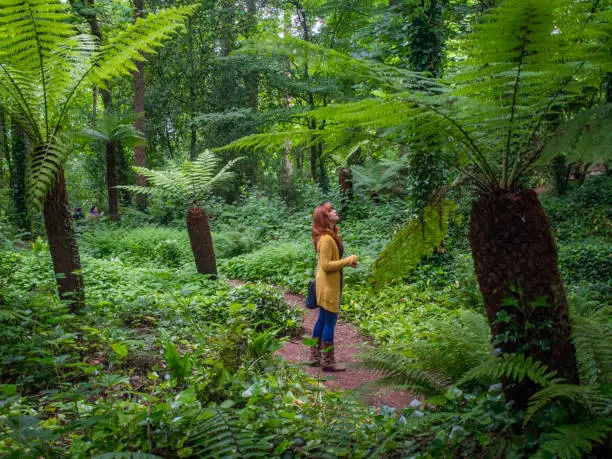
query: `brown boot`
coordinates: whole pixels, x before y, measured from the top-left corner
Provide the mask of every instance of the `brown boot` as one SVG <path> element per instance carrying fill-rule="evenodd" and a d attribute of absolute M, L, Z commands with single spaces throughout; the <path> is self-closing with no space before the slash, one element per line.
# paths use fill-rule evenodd
<path fill-rule="evenodd" d="M 327 372 L 341 372 L 346 371 L 346 369 L 336 364 L 335 360 L 334 349 L 334 343 L 324 342 L 322 346 L 322 352 L 321 350 L 322 360 L 322 371 Z"/>
<path fill-rule="evenodd" d="M 309 362 L 310 360 L 310 367 L 320 367 L 321 365 L 321 342 L 319 338 L 313 338 L 317 340 L 317 342 L 315 346 L 311 346 L 310 349 Z"/>

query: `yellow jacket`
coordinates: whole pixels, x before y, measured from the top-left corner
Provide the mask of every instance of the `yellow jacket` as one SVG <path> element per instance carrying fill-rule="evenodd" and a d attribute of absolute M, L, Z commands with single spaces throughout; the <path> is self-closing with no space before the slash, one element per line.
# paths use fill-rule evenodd
<path fill-rule="evenodd" d="M 351 265 L 354 261 L 356 257 L 353 255 L 340 260 L 338 247 L 335 241 L 331 235 L 323 234 L 318 241 L 318 263 L 316 275 L 316 292 L 317 304 L 330 312 L 339 313 L 340 289 L 340 284 L 341 280 L 340 273 L 343 268 Z"/>

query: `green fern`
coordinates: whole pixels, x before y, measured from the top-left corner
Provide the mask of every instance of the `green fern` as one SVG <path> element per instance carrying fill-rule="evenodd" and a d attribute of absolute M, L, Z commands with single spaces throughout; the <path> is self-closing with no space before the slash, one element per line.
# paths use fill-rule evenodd
<path fill-rule="evenodd" d="M 489 360 L 467 372 L 457 383 L 459 387 L 467 382 L 475 380 L 496 381 L 502 378 L 509 378 L 517 382 L 521 382 L 526 378 L 543 387 L 546 387 L 560 380 L 555 378 L 555 372 L 550 372 L 548 368 L 541 363 L 530 356 L 526 357 L 522 354 L 505 354 L 500 357 L 493 360 Z"/>
<path fill-rule="evenodd" d="M 124 147 L 133 147 L 137 145 L 141 145 L 145 143 L 142 133 L 134 127 L 134 121 L 138 118 L 134 115 L 117 116 L 112 114 L 106 114 L 97 121 L 95 128 L 84 128 L 82 135 L 87 139 L 105 142 L 119 141 Z"/>
<path fill-rule="evenodd" d="M 378 281 L 383 281 L 408 275 L 412 269 L 423 257 L 431 254 L 432 248 L 440 245 L 444 238 L 448 229 L 450 214 L 456 206 L 451 201 L 445 201 L 436 206 L 429 206 L 424 209 L 421 216 L 411 222 L 398 232 L 381 253 L 373 267 L 373 278 Z"/>
<path fill-rule="evenodd" d="M 572 337 L 574 346 L 576 351 L 576 355 L 581 381 L 591 384 L 612 384 L 612 332 L 601 325 L 610 315 L 612 308 L 606 306 L 593 318 L 574 316 L 572 319 Z"/>
<path fill-rule="evenodd" d="M 444 374 L 444 370 L 428 369 L 423 368 L 417 360 L 407 357 L 403 354 L 397 351 L 392 351 L 377 349 L 371 349 L 362 354 L 362 359 L 365 366 L 381 371 L 383 376 L 379 382 L 382 384 L 388 384 L 399 385 L 414 392 L 430 395 L 444 393 L 450 386 L 452 382 L 450 378 Z"/>
<path fill-rule="evenodd" d="M 562 459 L 584 458 L 584 454 L 591 452 L 594 445 L 602 443 L 607 437 L 612 429 L 612 422 L 609 420 L 601 420 L 599 421 L 582 423 L 574 425 L 567 425 L 558 427 L 556 432 L 551 435 L 549 440 L 542 444 L 535 457 L 549 457 L 543 453 L 553 454 Z"/>
<path fill-rule="evenodd" d="M 57 172 L 70 151 L 66 119 L 78 94 L 93 84 L 103 87 L 106 81 L 117 76 L 128 74 L 135 69 L 134 60 L 143 60 L 143 53 L 150 53 L 168 37 L 181 29 L 183 19 L 195 9 L 191 6 L 167 9 L 142 19 L 109 38 L 109 43 L 101 48 L 93 36 L 78 34 L 68 5 L 58 0 L 0 0 L 0 108 L 9 114 L 25 131 L 33 147 L 28 159 L 28 197 L 34 205 L 41 206 L 48 191 L 54 183 Z"/>
<path fill-rule="evenodd" d="M 575 402 L 587 407 L 593 416 L 602 416 L 612 408 L 612 398 L 607 394 L 598 386 L 581 386 L 569 384 L 552 384 L 533 395 L 530 399 L 529 407 L 524 420 L 524 424 L 527 424 L 538 411 L 551 404 L 553 400 L 563 399 Z"/>
<path fill-rule="evenodd" d="M 135 171 L 145 177 L 149 187 L 131 186 L 119 186 L 118 188 L 149 196 L 185 199 L 187 203 L 197 202 L 206 198 L 215 190 L 230 185 L 235 173 L 229 170 L 243 158 L 237 158 L 230 161 L 218 170 L 222 159 L 207 149 L 193 161 L 187 161 L 179 165 L 173 165 L 164 170 L 151 170 L 146 168 L 134 167 Z"/>
<path fill-rule="evenodd" d="M 271 446 L 255 432 L 243 427 L 232 414 L 218 410 L 208 409 L 205 412 L 192 420 L 186 442 L 193 450 L 194 456 L 201 458 L 246 458 L 269 457 Z"/>

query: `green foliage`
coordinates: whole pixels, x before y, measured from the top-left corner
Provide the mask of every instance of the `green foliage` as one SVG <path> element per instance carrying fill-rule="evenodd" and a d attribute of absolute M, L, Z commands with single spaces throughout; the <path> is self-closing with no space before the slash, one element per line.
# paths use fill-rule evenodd
<path fill-rule="evenodd" d="M 429 394 L 439 394 L 445 392 L 452 383 L 456 383 L 465 373 L 482 363 L 490 360 L 491 348 L 489 327 L 482 314 L 461 310 L 457 318 L 443 321 L 437 319 L 429 319 L 424 325 L 425 331 L 417 335 L 410 342 L 404 343 L 395 351 L 373 350 L 365 354 L 364 363 L 368 366 L 382 371 L 385 381 L 409 387 L 413 391 Z"/>
<path fill-rule="evenodd" d="M 561 124 L 554 132 L 543 153 L 541 160 L 546 161 L 557 155 L 564 155 L 569 161 L 580 160 L 588 162 L 598 161 L 605 162 L 611 159 L 609 149 L 602 146 L 612 143 L 612 134 L 608 128 L 612 115 L 612 104 L 603 104 L 577 114 L 570 120 Z"/>
<path fill-rule="evenodd" d="M 268 457 L 266 453 L 270 450 L 270 445 L 258 436 L 256 432 L 246 428 L 236 421 L 232 415 L 227 412 L 208 410 L 191 421 L 191 431 L 187 441 L 192 448 L 193 453 L 199 457 L 212 458 L 224 457 L 233 458 L 239 458 Z"/>
<path fill-rule="evenodd" d="M 602 443 L 609 434 L 612 427 L 610 421 L 597 421 L 559 427 L 541 447 L 538 452 L 540 457 L 546 457 L 545 453 L 553 454 L 562 459 L 567 459 L 579 457 L 584 457 L 584 454 L 592 451 L 594 444 Z"/>
<path fill-rule="evenodd" d="M 374 265 L 373 276 L 375 280 L 382 281 L 401 277 L 407 275 L 412 267 L 420 261 L 422 257 L 430 254 L 435 247 L 439 247 L 446 234 L 449 218 L 454 206 L 449 202 L 445 202 L 438 205 L 425 208 L 421 216 L 410 223 L 399 232 L 385 248 Z"/>
<path fill-rule="evenodd" d="M 173 165 L 162 171 L 152 170 L 140 167 L 133 168 L 137 173 L 145 177 L 150 187 L 130 186 L 125 185 L 118 188 L 137 193 L 164 198 L 182 198 L 186 204 L 197 203 L 206 199 L 214 190 L 218 190 L 231 185 L 236 173 L 229 170 L 242 158 L 232 159 L 219 169 L 222 159 L 210 151 L 206 150 L 193 161 L 187 161 L 179 165 Z"/>
<path fill-rule="evenodd" d="M 612 278 L 612 259 L 609 255 L 612 251 L 612 244 L 596 239 L 585 239 L 575 242 L 568 242 L 561 246 L 559 250 L 559 264 L 564 277 L 568 282 L 591 281 L 603 280 Z"/>
<path fill-rule="evenodd" d="M 520 383 L 526 378 L 545 388 L 556 381 L 555 374 L 551 373 L 549 369 L 538 361 L 529 356 L 518 354 L 503 354 L 502 356 L 492 360 L 487 360 L 480 365 L 469 370 L 456 384 L 460 386 L 470 381 L 477 380 L 498 380 L 501 378 L 508 378 Z"/>
<path fill-rule="evenodd" d="M 589 317 L 582 317 L 574 313 L 572 320 L 572 336 L 577 358 L 580 375 L 580 381 L 589 384 L 612 384 L 612 329 L 608 320 L 612 311 L 610 307 L 603 307 Z"/>
<path fill-rule="evenodd" d="M 186 353 L 181 357 L 173 341 L 167 340 L 164 346 L 164 355 L 171 377 L 176 378 L 180 385 L 186 377 L 190 376 L 192 368 L 192 361 L 189 355 Z"/>
<path fill-rule="evenodd" d="M 182 27 L 182 20 L 192 12 L 193 7 L 187 7 L 168 9 L 139 20 L 110 37 L 107 45 L 100 47 L 93 36 L 79 35 L 67 6 L 57 0 L 29 0 L 17 1 L 7 0 L 0 5 L 0 39 L 4 45 L 0 53 L 0 104 L 13 120 L 23 128 L 32 144 L 32 152 L 28 157 L 28 189 L 31 201 L 38 206 L 42 205 L 47 192 L 55 180 L 56 173 L 69 152 L 68 131 L 66 118 L 74 104 L 78 93 L 91 85 L 104 86 L 106 81 L 117 76 L 128 75 L 135 69 L 134 61 L 143 61 L 143 53 L 150 53 L 166 39 Z"/>
<path fill-rule="evenodd" d="M 229 278 L 256 281 L 264 281 L 274 284 L 285 285 L 298 292 L 304 292 L 307 286 L 308 279 L 312 277 L 313 267 L 316 263 L 316 258 L 311 244 L 284 243 L 270 244 L 255 252 L 235 257 L 220 263 L 221 271 Z"/>

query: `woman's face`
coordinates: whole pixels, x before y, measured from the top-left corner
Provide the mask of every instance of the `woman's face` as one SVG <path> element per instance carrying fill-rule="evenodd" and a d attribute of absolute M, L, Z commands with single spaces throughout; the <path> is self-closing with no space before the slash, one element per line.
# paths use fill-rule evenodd
<path fill-rule="evenodd" d="M 332 225 L 334 225 L 338 223 L 339 219 L 339 217 L 337 212 L 333 207 L 329 212 L 329 220 Z"/>

